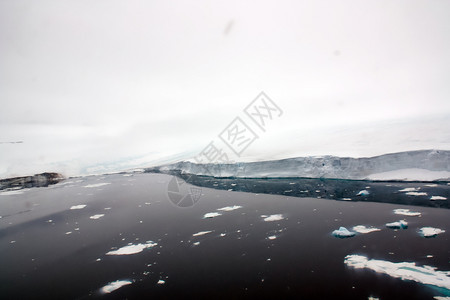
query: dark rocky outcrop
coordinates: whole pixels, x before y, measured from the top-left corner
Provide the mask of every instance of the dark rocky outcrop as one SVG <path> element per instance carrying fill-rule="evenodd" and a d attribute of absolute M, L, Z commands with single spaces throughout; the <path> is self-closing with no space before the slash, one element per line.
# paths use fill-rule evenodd
<path fill-rule="evenodd" d="M 0 179 L 0 190 L 9 189 L 16 189 L 36 187 L 45 187 L 52 184 L 55 184 L 65 179 L 64 176 L 58 173 L 46 172 L 47 173 L 36 174 L 32 176 L 17 177 L 4 179 Z"/>

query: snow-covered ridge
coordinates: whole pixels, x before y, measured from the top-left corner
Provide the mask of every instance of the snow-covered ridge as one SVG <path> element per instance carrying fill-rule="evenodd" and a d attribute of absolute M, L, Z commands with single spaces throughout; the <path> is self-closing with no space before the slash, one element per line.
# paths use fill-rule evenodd
<path fill-rule="evenodd" d="M 251 177 L 255 178 L 266 177 L 291 177 L 326 178 L 364 180 L 362 179 L 377 180 L 430 181 L 450 181 L 450 151 L 444 150 L 420 150 L 395 153 L 372 157 L 357 158 L 330 156 L 301 157 L 270 161 L 224 164 L 200 164 L 184 161 L 173 164 L 146 169 L 147 172 L 160 172 L 165 173 L 176 172 L 219 177 Z"/>

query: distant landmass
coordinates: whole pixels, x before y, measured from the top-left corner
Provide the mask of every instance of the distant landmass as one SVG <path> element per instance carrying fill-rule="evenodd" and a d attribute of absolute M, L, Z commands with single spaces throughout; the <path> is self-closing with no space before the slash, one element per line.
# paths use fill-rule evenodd
<path fill-rule="evenodd" d="M 217 164 L 200 164 L 186 161 L 144 169 L 147 172 L 192 174 L 219 177 L 262 178 L 298 177 L 307 178 L 318 178 L 385 181 L 395 180 L 402 181 L 450 181 L 450 150 L 419 150 L 394 153 L 371 157 L 358 158 L 329 156 L 316 156 L 291 158 L 278 160 L 254 162 Z"/>

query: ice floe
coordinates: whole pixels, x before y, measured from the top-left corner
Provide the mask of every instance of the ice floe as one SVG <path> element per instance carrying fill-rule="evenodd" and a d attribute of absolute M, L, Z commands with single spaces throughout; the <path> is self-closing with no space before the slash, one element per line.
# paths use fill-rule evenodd
<path fill-rule="evenodd" d="M 208 218 L 212 218 L 222 215 L 221 213 L 213 212 L 209 213 L 206 213 L 203 217 L 204 219 Z"/>
<path fill-rule="evenodd" d="M 381 229 L 373 227 L 367 227 L 363 225 L 357 225 L 352 228 L 352 230 L 358 233 L 365 234 L 373 232 L 380 231 Z"/>
<path fill-rule="evenodd" d="M 89 219 L 95 219 L 93 220 L 98 219 L 104 216 L 104 214 L 97 214 L 89 217 L 91 218 Z"/>
<path fill-rule="evenodd" d="M 422 227 L 419 231 L 420 235 L 421 235 L 426 238 L 436 237 L 437 235 L 445 232 L 446 231 L 438 228 L 428 227 Z"/>
<path fill-rule="evenodd" d="M 447 200 L 447 198 L 442 196 L 431 196 L 430 200 Z"/>
<path fill-rule="evenodd" d="M 197 233 L 196 233 L 191 236 L 200 236 L 213 232 L 211 231 L 202 231 Z"/>
<path fill-rule="evenodd" d="M 411 211 L 408 209 L 394 209 L 393 211 L 395 214 L 409 216 L 419 216 L 422 214 L 419 212 L 415 212 Z"/>
<path fill-rule="evenodd" d="M 238 206 L 237 205 L 233 206 L 230 206 L 217 209 L 217 210 L 222 211 L 231 211 L 236 210 L 242 208 L 242 206 Z"/>
<path fill-rule="evenodd" d="M 103 186 L 111 184 L 112 183 L 99 183 L 95 184 L 90 184 L 83 187 L 87 188 L 94 188 Z"/>
<path fill-rule="evenodd" d="M 105 286 L 101 288 L 101 291 L 104 293 L 110 293 L 126 285 L 132 284 L 132 281 L 128 280 L 116 280 L 118 281 L 111 282 L 109 283 Z"/>
<path fill-rule="evenodd" d="M 399 221 L 385 224 L 387 225 L 385 226 L 392 229 L 404 229 L 408 228 L 408 223 L 406 221 L 402 220 Z"/>
<path fill-rule="evenodd" d="M 398 191 L 400 192 L 415 192 L 421 189 L 419 188 L 412 187 L 410 188 L 405 188 Z"/>
<path fill-rule="evenodd" d="M 281 214 L 274 214 L 273 215 L 269 215 L 269 216 L 265 215 L 261 215 L 261 217 L 265 218 L 263 220 L 267 222 L 276 221 L 278 221 L 284 219 L 284 216 Z"/>
<path fill-rule="evenodd" d="M 24 192 L 30 190 L 28 189 L 21 189 L 19 190 L 8 190 L 0 192 L 0 195 L 8 196 L 9 195 L 14 195 L 23 194 Z"/>
<path fill-rule="evenodd" d="M 354 232 L 349 231 L 348 229 L 344 227 L 340 227 L 339 229 L 333 231 L 332 234 L 334 236 L 340 238 L 347 238 L 355 236 L 356 233 Z"/>
<path fill-rule="evenodd" d="M 141 244 L 130 244 L 119 249 L 107 252 L 106 255 L 125 255 L 136 254 L 142 252 L 144 249 L 151 248 L 157 245 L 158 244 L 152 241 L 148 241 L 144 244 L 140 243 Z"/>
<path fill-rule="evenodd" d="M 407 192 L 406 195 L 417 196 L 427 196 L 427 193 L 425 192 Z"/>
<path fill-rule="evenodd" d="M 359 255 L 347 255 L 345 258 L 344 263 L 348 266 L 358 269 L 367 268 L 379 273 L 383 273 L 391 276 L 395 278 L 399 278 L 403 280 L 409 280 L 429 285 L 433 285 L 441 288 L 450 289 L 450 272 L 446 271 L 439 271 L 435 268 L 427 265 L 422 266 L 418 266 L 413 262 L 403 262 L 395 263 L 383 260 L 368 259 L 367 257 Z"/>
<path fill-rule="evenodd" d="M 371 193 L 367 190 L 360 190 L 362 191 L 358 192 L 357 196 L 366 196 L 370 194 Z"/>
<path fill-rule="evenodd" d="M 79 205 L 71 206 L 70 208 L 71 210 L 82 209 L 86 207 L 86 205 L 81 204 L 83 205 Z"/>

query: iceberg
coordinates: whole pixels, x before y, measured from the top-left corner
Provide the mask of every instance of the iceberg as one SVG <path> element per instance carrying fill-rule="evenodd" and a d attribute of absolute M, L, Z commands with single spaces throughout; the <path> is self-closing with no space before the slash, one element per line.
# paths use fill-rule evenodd
<path fill-rule="evenodd" d="M 424 227 L 419 230 L 420 235 L 426 238 L 430 238 L 438 236 L 437 235 L 445 232 L 446 231 L 438 228 L 428 227 Z"/>
<path fill-rule="evenodd" d="M 133 245 L 135 244 L 130 244 L 119 249 L 107 252 L 106 255 L 127 255 L 136 254 L 142 252 L 144 249 L 151 248 L 157 245 L 157 243 L 150 241 L 148 241 L 144 244 L 140 243 L 140 244 Z"/>
<path fill-rule="evenodd" d="M 356 195 L 359 196 L 366 196 L 370 194 L 371 193 L 367 190 L 362 190 Z"/>
<path fill-rule="evenodd" d="M 393 211 L 395 214 L 409 216 L 421 216 L 421 213 L 419 212 L 414 212 L 409 210 L 411 209 L 394 209 Z"/>
<path fill-rule="evenodd" d="M 422 266 L 418 266 L 413 262 L 403 262 L 395 263 L 383 260 L 368 259 L 367 257 L 360 255 L 346 255 L 344 262 L 347 266 L 359 269 L 367 268 L 379 273 L 387 274 L 395 278 L 399 278 L 403 280 L 409 280 L 424 284 L 431 285 L 446 289 L 450 291 L 450 272 L 446 271 L 439 271 L 435 268 L 427 265 Z"/>
<path fill-rule="evenodd" d="M 105 286 L 101 288 L 101 291 L 104 293 L 110 293 L 126 285 L 132 284 L 133 283 L 129 280 L 116 280 L 118 281 L 111 282 L 109 283 Z"/>
<path fill-rule="evenodd" d="M 231 211 L 242 208 L 242 206 L 233 205 L 235 206 L 230 206 L 217 209 L 217 210 L 222 211 Z"/>
<path fill-rule="evenodd" d="M 347 238 L 355 236 L 357 234 L 354 232 L 350 232 L 347 228 L 343 227 L 341 227 L 337 230 L 335 230 L 331 233 L 336 237 L 341 238 Z"/>
<path fill-rule="evenodd" d="M 284 219 L 283 215 L 281 214 L 276 214 L 268 216 L 264 215 L 260 216 L 264 218 L 263 220 L 267 222 L 278 221 Z"/>
<path fill-rule="evenodd" d="M 222 215 L 222 214 L 216 212 L 212 212 L 210 213 L 206 213 L 203 217 L 203 219 L 210 218 L 212 218 Z"/>
<path fill-rule="evenodd" d="M 363 225 L 357 225 L 352 228 L 352 230 L 358 233 L 365 234 L 373 232 L 380 231 L 381 229 L 373 227 L 367 227 Z"/>
<path fill-rule="evenodd" d="M 397 222 L 388 223 L 387 222 L 386 227 L 393 229 L 407 229 L 408 227 L 408 223 L 406 222 L 407 221 L 401 220 Z"/>

